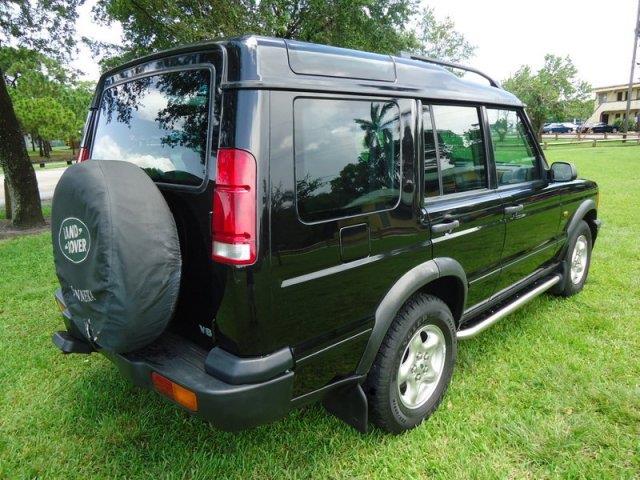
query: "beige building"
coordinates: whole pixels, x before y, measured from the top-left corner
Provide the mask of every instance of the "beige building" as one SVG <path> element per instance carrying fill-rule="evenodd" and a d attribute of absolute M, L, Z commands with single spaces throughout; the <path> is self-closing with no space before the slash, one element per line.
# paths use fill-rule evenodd
<path fill-rule="evenodd" d="M 596 96 L 596 109 L 587 121 L 588 123 L 597 122 L 605 122 L 612 125 L 616 120 L 623 118 L 626 111 L 628 84 L 612 86 L 595 88 L 594 92 Z M 640 83 L 635 83 L 632 88 L 631 97 L 630 118 L 637 119 L 640 114 Z"/>

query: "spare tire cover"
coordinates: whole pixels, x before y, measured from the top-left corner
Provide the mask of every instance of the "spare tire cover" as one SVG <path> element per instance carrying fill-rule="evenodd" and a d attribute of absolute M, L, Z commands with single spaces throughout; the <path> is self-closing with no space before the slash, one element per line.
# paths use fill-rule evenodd
<path fill-rule="evenodd" d="M 181 262 L 179 239 L 174 219 L 164 198 L 154 183 L 142 169 L 128 162 L 91 160 L 69 167 L 61 177 L 54 192 L 51 223 L 53 248 L 56 271 L 73 326 L 88 340 L 99 348 L 118 353 L 128 352 L 145 346 L 161 335 L 171 319 L 178 297 L 180 284 Z"/>

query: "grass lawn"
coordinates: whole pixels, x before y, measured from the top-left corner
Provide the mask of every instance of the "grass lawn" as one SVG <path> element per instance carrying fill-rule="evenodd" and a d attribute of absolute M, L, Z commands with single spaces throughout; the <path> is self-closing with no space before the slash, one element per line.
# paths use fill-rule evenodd
<path fill-rule="evenodd" d="M 58 147 L 54 147 L 51 152 L 49 159 L 42 157 L 40 157 L 38 151 L 33 152 L 29 145 L 28 152 L 29 156 L 34 167 L 34 169 L 39 170 L 57 168 L 63 168 L 67 166 L 66 161 L 69 160 L 75 160 L 77 153 L 74 155 L 69 147 L 64 146 Z M 45 162 L 45 167 L 41 168 L 39 165 L 40 160 Z M 2 168 L 0 168 L 0 175 L 4 174 Z"/>
<path fill-rule="evenodd" d="M 388 436 L 378 431 L 362 436 L 316 406 L 299 411 L 274 424 L 237 434 L 222 433 L 177 409 L 154 394 L 133 388 L 103 356 L 61 356 L 51 344 L 50 334 L 63 326 L 51 295 L 57 284 L 52 266 L 50 236 L 45 234 L 0 242 L 0 478 L 284 478 L 638 478 L 640 474 L 640 218 L 640 147 L 603 147 L 591 148 L 560 148 L 547 151 L 550 160 L 575 161 L 581 175 L 597 180 L 601 188 L 600 217 L 606 222 L 594 250 L 592 269 L 584 292 L 568 300 L 543 295 L 475 339 L 460 344 L 458 364 L 451 387 L 440 409 L 422 426 L 402 436 Z"/>
<path fill-rule="evenodd" d="M 52 207 L 51 201 L 43 201 L 42 204 L 42 210 L 44 217 L 48 220 L 51 216 L 51 205 Z M 4 205 L 0 207 L 0 220 L 5 219 L 6 219 L 6 210 Z M 0 268 L 2 268 L 2 263 L 0 259 Z"/>

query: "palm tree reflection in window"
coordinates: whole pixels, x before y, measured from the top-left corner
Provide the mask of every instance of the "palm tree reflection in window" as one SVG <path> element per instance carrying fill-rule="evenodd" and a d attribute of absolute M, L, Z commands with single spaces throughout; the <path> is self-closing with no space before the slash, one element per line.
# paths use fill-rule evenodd
<path fill-rule="evenodd" d="M 326 146 L 322 155 L 313 157 L 313 162 L 322 162 L 335 168 L 331 174 L 320 177 L 313 175 L 314 165 L 309 165 L 304 153 L 299 154 L 306 146 L 296 144 L 296 161 L 302 164 L 302 170 L 297 175 L 296 187 L 299 213 L 304 220 L 321 220 L 388 208 L 395 204 L 399 195 L 400 172 L 399 151 L 399 118 L 397 105 L 392 102 L 370 102 L 335 100 L 305 99 L 306 104 L 296 106 L 296 114 L 304 113 L 302 121 L 296 123 L 296 135 L 304 142 L 314 134 L 314 142 Z M 336 114 L 330 114 L 331 122 L 330 128 L 325 128 L 321 120 L 314 120 L 314 110 L 335 108 Z M 342 151 L 329 147 L 331 145 L 343 146 Z M 366 118 L 352 118 L 364 113 Z M 343 116 L 348 112 L 350 119 Z"/>

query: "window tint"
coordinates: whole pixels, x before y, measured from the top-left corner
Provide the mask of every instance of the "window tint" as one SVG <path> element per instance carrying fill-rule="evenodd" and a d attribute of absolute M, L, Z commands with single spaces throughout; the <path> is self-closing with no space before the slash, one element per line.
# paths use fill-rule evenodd
<path fill-rule="evenodd" d="M 440 171 L 443 194 L 457 193 L 487 187 L 487 177 L 485 153 L 480 124 L 478 109 L 474 107 L 433 105 L 434 119 L 437 135 Z"/>
<path fill-rule="evenodd" d="M 490 134 L 492 141 L 498 184 L 505 185 L 534 180 L 540 178 L 536 157 L 523 123 L 517 112 L 513 110 L 495 109 L 487 109 Z"/>
<path fill-rule="evenodd" d="M 388 209 L 396 205 L 400 194 L 400 140 L 399 109 L 394 102 L 303 98 L 294 101 L 294 140 L 297 207 L 300 218 L 305 221 L 317 221 Z"/>
<path fill-rule="evenodd" d="M 193 185 L 200 185 L 204 177 L 210 94 L 209 95 L 210 75 L 209 70 L 189 70 L 143 77 L 108 88 L 103 92 L 92 151 L 92 159 L 103 160 L 122 160 L 136 164 L 146 171 L 153 180 L 157 181 Z"/>
<path fill-rule="evenodd" d="M 431 115 L 431 109 L 428 105 L 423 107 L 422 119 L 423 129 L 424 163 L 424 197 L 438 196 L 440 192 L 440 186 L 437 159 L 437 153 Z"/>

